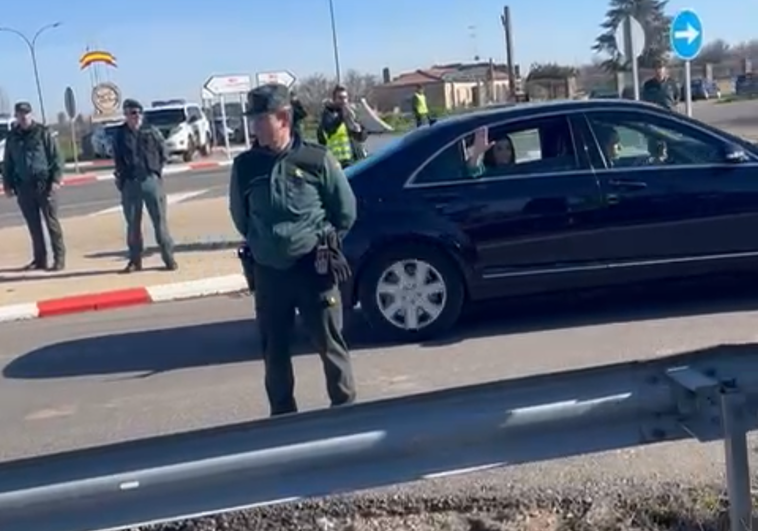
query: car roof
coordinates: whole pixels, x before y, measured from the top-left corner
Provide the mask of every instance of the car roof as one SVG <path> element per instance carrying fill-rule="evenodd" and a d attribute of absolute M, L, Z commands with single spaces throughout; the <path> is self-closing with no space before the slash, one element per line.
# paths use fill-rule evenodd
<path fill-rule="evenodd" d="M 163 105 L 150 107 L 145 111 L 168 110 L 183 110 L 192 105 L 193 104 L 172 104 L 168 105 Z"/>

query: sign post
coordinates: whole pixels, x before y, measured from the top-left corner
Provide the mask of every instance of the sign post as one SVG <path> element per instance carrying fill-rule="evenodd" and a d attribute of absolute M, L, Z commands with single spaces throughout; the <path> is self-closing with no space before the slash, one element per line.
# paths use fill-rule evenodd
<path fill-rule="evenodd" d="M 227 154 L 227 158 L 231 158 L 231 151 L 229 143 L 229 136 L 227 132 L 226 97 L 230 95 L 238 95 L 245 94 L 252 89 L 252 81 L 249 75 L 227 75 L 225 76 L 213 76 L 208 79 L 204 85 L 204 94 L 211 94 L 219 99 L 221 113 L 224 142 Z M 243 115 L 242 120 L 243 125 L 247 130 L 247 118 Z M 249 147 L 249 140 L 246 135 L 246 147 Z"/>
<path fill-rule="evenodd" d="M 691 117 L 692 113 L 691 74 L 691 61 L 698 56 L 703 46 L 703 31 L 702 22 L 698 15 L 691 9 L 684 9 L 675 16 L 671 24 L 670 39 L 671 47 L 675 55 L 685 63 L 685 104 L 686 114 Z"/>
<path fill-rule="evenodd" d="M 296 83 L 297 79 L 295 75 L 290 72 L 285 70 L 286 71 L 268 72 L 256 73 L 256 82 L 258 86 L 266 84 L 276 83 L 284 85 L 288 88 L 291 88 Z"/>
<path fill-rule="evenodd" d="M 76 173 L 80 174 L 79 164 L 79 160 L 77 136 L 76 124 L 75 120 L 77 113 L 75 96 L 72 87 L 67 87 L 64 92 L 64 103 L 66 112 L 69 119 L 72 147 Z"/>
<path fill-rule="evenodd" d="M 639 21 L 634 16 L 628 16 L 617 26 L 615 36 L 618 50 L 623 50 L 622 54 L 631 64 L 633 83 L 634 96 L 635 100 L 640 100 L 640 89 L 638 59 L 643 53 L 645 46 L 645 33 Z M 623 87 L 619 93 L 623 96 Z"/>

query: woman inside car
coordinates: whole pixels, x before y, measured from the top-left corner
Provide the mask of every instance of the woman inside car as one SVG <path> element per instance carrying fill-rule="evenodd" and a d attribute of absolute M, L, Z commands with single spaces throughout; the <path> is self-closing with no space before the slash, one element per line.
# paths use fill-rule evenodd
<path fill-rule="evenodd" d="M 515 163 L 515 150 L 512 142 L 508 135 L 497 141 L 489 141 L 489 132 L 487 127 L 482 127 L 475 132 L 474 136 L 474 140 L 470 148 L 468 148 L 466 158 L 466 165 L 469 176 L 474 177 L 480 177 L 488 171 L 493 169 L 511 165 Z"/>

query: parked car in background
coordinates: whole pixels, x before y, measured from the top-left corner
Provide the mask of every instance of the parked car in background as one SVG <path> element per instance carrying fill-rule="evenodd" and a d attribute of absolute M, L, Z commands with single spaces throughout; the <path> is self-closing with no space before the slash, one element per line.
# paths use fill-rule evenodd
<path fill-rule="evenodd" d="M 164 102 L 154 102 L 150 108 L 144 110 L 144 118 L 145 122 L 157 128 L 165 138 L 167 149 L 170 155 L 179 155 L 186 162 L 190 162 L 198 152 L 204 157 L 210 155 L 212 147 L 211 125 L 198 104 L 187 103 L 183 100 L 169 100 Z"/>
<path fill-rule="evenodd" d="M 753 72 L 739 75 L 735 78 L 735 95 L 745 97 L 753 97 L 758 95 L 758 79 Z"/>
<path fill-rule="evenodd" d="M 120 120 L 119 121 L 109 122 L 99 124 L 93 129 L 91 138 L 93 154 L 98 158 L 105 159 L 111 159 L 113 156 L 113 140 L 116 130 L 124 122 Z"/>
<path fill-rule="evenodd" d="M 419 128 L 346 170 L 359 204 L 357 221 L 342 243 L 354 274 L 343 293 L 346 309 L 359 304 L 371 327 L 407 342 L 432 337 L 451 329 L 468 302 L 659 280 L 704 277 L 718 273 L 758 272 L 758 146 L 696 120 L 646 103 L 619 99 L 590 99 L 519 105 L 440 120 L 434 127 Z M 465 159 L 476 132 L 485 127 L 500 150 L 512 146 L 513 160 L 499 163 L 485 159 L 483 172 L 471 173 Z"/>
<path fill-rule="evenodd" d="M 691 95 L 692 101 L 715 99 L 721 99 L 721 93 L 718 86 L 714 81 L 702 78 L 691 79 Z M 680 98 L 683 102 L 686 98 L 685 89 L 685 85 L 682 85 Z"/>

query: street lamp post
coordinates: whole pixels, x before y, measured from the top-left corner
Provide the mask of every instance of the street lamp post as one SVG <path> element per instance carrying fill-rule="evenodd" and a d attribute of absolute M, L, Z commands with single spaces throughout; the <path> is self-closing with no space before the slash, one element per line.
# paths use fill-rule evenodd
<path fill-rule="evenodd" d="M 337 84 L 341 84 L 341 73 L 338 41 L 337 37 L 337 33 L 335 17 L 334 4 L 334 0 L 329 0 L 330 17 L 332 34 L 333 48 L 335 67 Z"/>
<path fill-rule="evenodd" d="M 32 62 L 33 72 L 35 79 L 37 93 L 40 109 L 40 115 L 43 123 L 46 123 L 46 115 L 39 71 L 36 52 L 36 46 L 38 38 L 47 30 L 56 28 L 60 26 L 60 22 L 49 24 L 38 29 L 31 39 L 21 32 L 15 29 L 7 27 L 0 27 L 0 32 L 5 32 L 14 34 L 20 37 L 25 43 L 29 50 Z"/>

